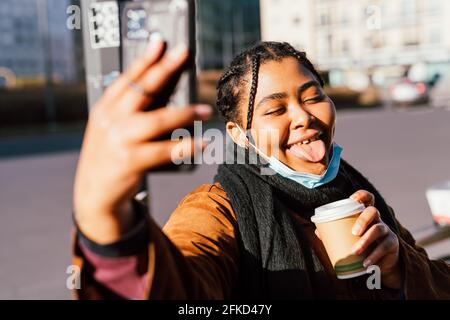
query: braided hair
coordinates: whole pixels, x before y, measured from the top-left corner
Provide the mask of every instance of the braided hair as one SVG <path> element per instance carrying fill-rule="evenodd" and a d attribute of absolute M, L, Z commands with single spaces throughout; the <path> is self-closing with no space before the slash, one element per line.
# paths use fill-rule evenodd
<path fill-rule="evenodd" d="M 251 81 L 247 114 L 247 121 L 245 129 L 250 130 L 253 114 L 253 110 L 258 83 L 259 66 L 266 61 L 279 61 L 284 58 L 289 57 L 295 57 L 299 62 L 302 65 L 312 73 L 322 87 L 325 83 L 313 65 L 306 56 L 305 52 L 298 51 L 289 44 L 285 42 L 260 42 L 245 50 L 234 58 L 230 65 L 224 72 L 218 82 L 217 89 L 217 100 L 216 104 L 219 111 L 225 121 L 232 121 L 244 125 L 239 121 L 240 117 L 238 105 L 243 93 L 241 88 L 246 88 L 245 82 L 247 73 L 251 71 Z"/>

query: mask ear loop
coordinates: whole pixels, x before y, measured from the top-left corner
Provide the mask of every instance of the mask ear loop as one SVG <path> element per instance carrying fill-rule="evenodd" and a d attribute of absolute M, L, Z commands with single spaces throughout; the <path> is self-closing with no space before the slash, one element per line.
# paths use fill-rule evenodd
<path fill-rule="evenodd" d="M 238 144 L 241 147 L 247 149 L 250 147 L 252 147 L 256 152 L 268 162 L 270 161 L 270 157 L 269 157 L 257 147 L 252 136 L 250 132 L 247 134 L 244 131 L 239 125 L 239 124 L 236 123 L 236 125 L 241 134 L 241 135 L 245 137 L 245 146 Z"/>

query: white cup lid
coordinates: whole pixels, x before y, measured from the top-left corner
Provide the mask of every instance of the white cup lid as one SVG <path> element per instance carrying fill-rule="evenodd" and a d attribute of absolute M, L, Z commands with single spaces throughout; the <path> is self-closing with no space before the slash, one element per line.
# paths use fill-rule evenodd
<path fill-rule="evenodd" d="M 315 215 L 311 217 L 311 221 L 315 223 L 322 223 L 340 219 L 357 214 L 364 210 L 365 207 L 364 204 L 358 202 L 352 199 L 348 198 L 330 203 L 322 206 L 315 209 Z"/>

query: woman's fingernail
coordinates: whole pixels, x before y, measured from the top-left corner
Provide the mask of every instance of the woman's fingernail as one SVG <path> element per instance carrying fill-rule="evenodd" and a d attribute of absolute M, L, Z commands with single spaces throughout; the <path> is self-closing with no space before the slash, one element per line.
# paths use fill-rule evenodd
<path fill-rule="evenodd" d="M 360 226 L 356 225 L 354 226 L 353 226 L 352 230 L 352 234 L 355 236 L 359 235 L 359 234 L 361 230 Z"/>
<path fill-rule="evenodd" d="M 145 50 L 145 54 L 148 55 L 152 53 L 162 42 L 162 37 L 159 35 L 158 37 L 156 34 L 152 36 L 151 37 L 147 46 Z"/>
<path fill-rule="evenodd" d="M 202 104 L 204 105 L 199 105 L 195 106 L 195 113 L 197 117 L 203 120 L 205 120 L 209 118 L 211 116 L 212 112 L 213 111 L 211 106 L 206 104 Z"/>
<path fill-rule="evenodd" d="M 353 246 L 352 251 L 353 254 L 358 254 L 360 249 L 360 246 L 358 242 L 357 244 Z"/>
<path fill-rule="evenodd" d="M 184 45 L 178 45 L 178 46 L 171 50 L 168 55 L 170 59 L 175 60 L 176 60 L 188 54 L 188 48 Z"/>
<path fill-rule="evenodd" d="M 365 259 L 367 260 L 364 260 L 363 264 L 364 268 L 366 268 L 371 265 L 372 265 L 372 261 L 369 259 Z"/>

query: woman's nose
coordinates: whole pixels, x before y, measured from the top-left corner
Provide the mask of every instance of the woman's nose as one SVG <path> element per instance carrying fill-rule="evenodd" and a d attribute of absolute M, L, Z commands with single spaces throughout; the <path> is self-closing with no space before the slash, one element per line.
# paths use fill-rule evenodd
<path fill-rule="evenodd" d="M 292 104 L 289 108 L 289 112 L 291 119 L 291 129 L 304 128 L 308 128 L 310 125 L 314 120 L 314 116 L 312 115 L 304 109 L 302 107 L 300 104 Z"/>

